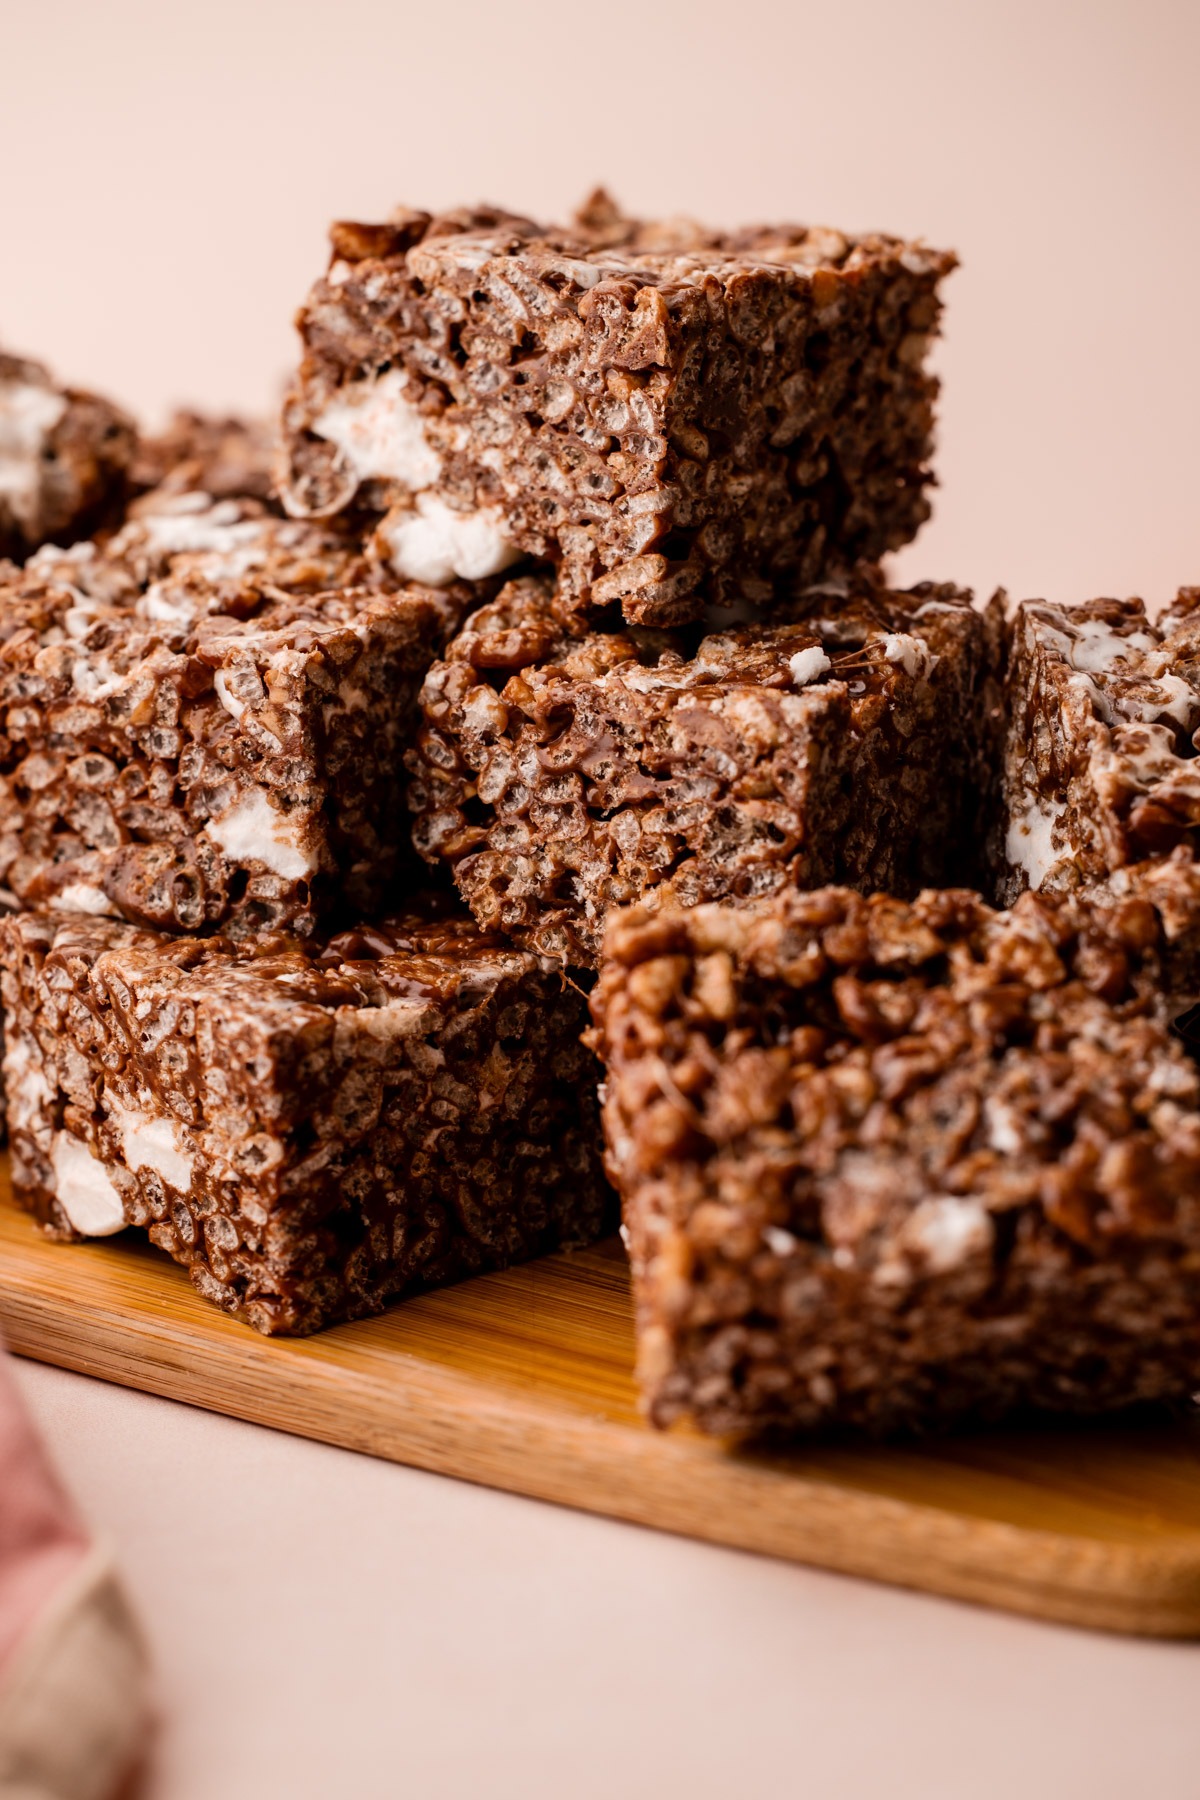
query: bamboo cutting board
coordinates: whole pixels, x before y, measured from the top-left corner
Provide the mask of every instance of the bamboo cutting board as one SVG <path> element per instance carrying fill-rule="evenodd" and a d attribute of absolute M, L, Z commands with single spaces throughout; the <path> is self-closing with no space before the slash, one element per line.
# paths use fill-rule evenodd
<path fill-rule="evenodd" d="M 381 1317 L 302 1340 L 266 1340 L 201 1301 L 180 1269 L 133 1235 L 75 1247 L 47 1244 L 13 1206 L 0 1169 L 0 1327 L 18 1354 L 372 1455 L 715 1542 L 1062 1621 L 1154 1636 L 1200 1636 L 1200 1424 L 1193 1417 L 1136 1425 L 996 1431 L 917 1447 L 802 1447 L 785 1454 L 742 1453 L 683 1431 L 657 1434 L 639 1422 L 632 1380 L 632 1326 L 627 1270 L 619 1243 L 559 1256 L 407 1301 Z"/>

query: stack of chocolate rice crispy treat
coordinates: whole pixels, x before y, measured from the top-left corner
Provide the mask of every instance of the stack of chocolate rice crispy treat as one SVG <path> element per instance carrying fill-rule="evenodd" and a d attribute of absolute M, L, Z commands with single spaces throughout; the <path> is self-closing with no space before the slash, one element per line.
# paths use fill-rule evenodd
<path fill-rule="evenodd" d="M 879 567 L 927 518 L 935 383 L 926 365 L 953 256 L 910 242 L 787 225 L 732 232 L 627 219 L 600 193 L 563 229 L 488 208 L 333 226 L 331 263 L 298 314 L 303 349 L 277 431 L 183 414 L 157 439 L 31 364 L 0 358 L 0 831 L 6 1084 L 15 1191 L 51 1235 L 70 1238 L 144 1226 L 210 1299 L 265 1332 L 302 1332 L 376 1311 L 394 1297 L 610 1231 L 620 1198 L 637 1302 L 639 1380 L 648 1417 L 737 1434 L 844 1424 L 897 1432 L 1033 1407 L 1088 1412 L 1200 1389 L 1200 1079 L 1188 1033 L 1200 981 L 1200 589 L 1149 617 L 1140 601 L 980 606 L 949 582 L 896 591 Z"/>

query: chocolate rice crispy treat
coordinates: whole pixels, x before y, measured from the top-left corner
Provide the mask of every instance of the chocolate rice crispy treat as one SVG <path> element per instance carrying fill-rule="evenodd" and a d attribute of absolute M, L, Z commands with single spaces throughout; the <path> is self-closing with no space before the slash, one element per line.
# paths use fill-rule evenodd
<path fill-rule="evenodd" d="M 470 618 L 426 679 L 421 698 L 425 724 L 409 759 L 415 844 L 428 860 L 448 863 L 479 924 L 568 963 L 594 966 L 608 908 L 637 899 L 652 906 L 761 895 L 785 885 L 839 882 L 902 893 L 970 875 L 991 744 L 987 714 L 993 686 L 993 623 L 972 608 L 968 594 L 948 586 L 889 591 L 874 571 L 860 571 L 854 581 L 800 593 L 772 621 L 712 631 L 592 630 L 541 578 L 520 578 Z"/>
<path fill-rule="evenodd" d="M 166 494 L 201 490 L 216 500 L 250 497 L 270 505 L 273 501 L 272 472 L 276 449 L 274 429 L 264 421 L 206 415 L 187 410 L 176 411 L 163 433 L 143 437 L 131 470 L 131 482 L 139 491 L 158 488 Z"/>
<path fill-rule="evenodd" d="M 401 867 L 413 865 L 402 801 L 402 752 L 412 736 L 419 681 L 473 598 L 463 587 L 436 592 L 383 579 L 352 534 L 272 516 L 257 502 L 160 491 L 135 505 L 131 519 L 102 551 L 90 544 L 40 554 L 0 578 L 0 881 L 23 905 L 112 914 L 164 929 L 194 931 L 222 925 L 235 936 L 267 927 L 305 933 L 334 911 L 364 914 L 381 904 Z"/>
<path fill-rule="evenodd" d="M 0 558 L 20 560 L 46 542 L 67 543 L 86 535 L 119 510 L 127 490 L 129 468 L 137 445 L 133 421 L 107 401 L 84 391 L 58 386 L 42 364 L 0 352 Z"/>
<path fill-rule="evenodd" d="M 378 1311 L 392 1297 L 592 1238 L 609 1225 L 610 1200 L 600 1167 L 592 1058 L 579 1042 L 585 1004 L 550 966 L 479 933 L 468 919 L 428 909 L 313 943 L 171 938 L 105 919 L 23 914 L 2 927 L 14 1191 L 53 1237 L 103 1236 L 132 1224 L 184 1265 L 202 1295 L 266 1333 L 299 1333 Z"/>
<path fill-rule="evenodd" d="M 1018 607 L 1012 621 L 1006 700 L 1008 734 L 1002 762 L 1002 806 L 991 852 L 998 896 L 1006 904 L 1027 887 L 1044 891 L 1090 890 L 1103 885 L 1154 899 L 1172 945 L 1168 968 L 1173 985 L 1200 985 L 1200 880 L 1194 865 L 1200 837 L 1200 589 L 1184 589 L 1171 608 L 1151 621 L 1141 600 L 1099 600 L 1066 609 L 1033 602 Z"/>
<path fill-rule="evenodd" d="M 1025 894 L 1011 912 L 995 912 L 969 891 L 926 892 L 911 904 L 834 889 L 780 893 L 746 908 L 630 909 L 610 921 L 601 976 L 593 994 L 594 1042 L 607 1064 L 604 1116 L 609 1172 L 621 1192 L 635 1278 L 640 1383 L 649 1417 L 662 1426 L 686 1414 L 714 1433 L 845 1425 L 881 1432 L 934 1427 L 1029 1407 L 1090 1413 L 1200 1389 L 1200 1072 L 1169 1025 L 1172 1008 L 1160 997 L 1161 922 L 1144 899 L 1104 904 Z"/>
<path fill-rule="evenodd" d="M 1183 590 L 1170 610 L 1151 622 L 1141 600 L 1098 600 L 1070 608 L 1027 602 L 1014 613 L 1007 685 L 1008 736 L 1002 777 L 1005 804 L 1001 894 L 1006 901 L 1025 888 L 1058 890 L 1082 887 L 1128 865 L 1168 854 L 1181 846 L 1194 851 L 1200 829 L 1200 770 L 1194 738 L 1200 725 L 1200 589 Z"/>
<path fill-rule="evenodd" d="M 926 517 L 935 383 L 925 356 L 939 318 L 938 284 L 954 265 L 954 256 L 896 239 L 787 224 L 718 233 L 680 219 L 654 225 L 624 218 L 599 194 L 569 228 L 549 227 L 487 206 L 439 216 L 399 210 L 384 224 L 335 224 L 331 264 L 297 316 L 304 356 L 284 407 L 281 494 L 294 515 L 328 518 L 351 506 L 383 513 L 379 539 L 401 575 L 428 582 L 495 574 L 524 554 L 556 562 L 564 604 L 589 611 L 619 602 L 626 621 L 669 626 L 698 617 L 705 603 L 767 605 L 779 580 L 812 580 L 909 542 Z"/>

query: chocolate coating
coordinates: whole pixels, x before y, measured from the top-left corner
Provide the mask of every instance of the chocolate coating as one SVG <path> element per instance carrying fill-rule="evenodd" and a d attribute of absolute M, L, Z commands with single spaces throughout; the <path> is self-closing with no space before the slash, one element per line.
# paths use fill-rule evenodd
<path fill-rule="evenodd" d="M 611 919 L 593 1007 L 595 1045 L 606 1062 L 605 1128 L 609 1171 L 621 1192 L 637 1291 L 640 1383 L 651 1420 L 663 1425 L 683 1415 L 716 1432 L 850 1425 L 884 1433 L 1000 1416 L 1022 1406 L 1089 1413 L 1148 1399 L 1187 1398 L 1200 1384 L 1200 1072 L 1171 1026 L 1174 1009 L 1163 993 L 1161 919 L 1144 899 L 1095 904 L 1029 895 L 998 913 L 967 891 L 928 892 L 911 904 L 828 889 L 780 893 L 746 907 L 631 908 Z"/>
<path fill-rule="evenodd" d="M 14 1191 L 54 1236 L 76 1236 L 98 1194 L 116 1214 L 101 1226 L 137 1225 L 184 1266 L 204 1296 L 267 1333 L 300 1333 L 377 1311 L 394 1296 L 594 1237 L 610 1222 L 610 1198 L 600 1169 L 594 1062 L 579 1041 L 585 1003 L 551 966 L 480 933 L 468 919 L 433 901 L 419 911 L 317 940 L 263 939 L 254 944 L 163 936 L 110 920 L 22 915 L 2 927 Z"/>
<path fill-rule="evenodd" d="M 853 581 L 802 592 L 778 607 L 772 620 L 711 631 L 594 630 L 563 607 L 559 591 L 536 577 L 516 581 L 472 616 L 424 681 L 424 726 L 409 760 L 415 843 L 427 860 L 447 863 L 480 924 L 569 963 L 594 966 L 607 911 L 629 900 L 658 905 L 753 897 L 786 886 L 841 882 L 908 895 L 929 883 L 976 878 L 983 794 L 988 790 L 995 674 L 994 626 L 959 589 L 929 585 L 898 593 L 865 569 Z"/>

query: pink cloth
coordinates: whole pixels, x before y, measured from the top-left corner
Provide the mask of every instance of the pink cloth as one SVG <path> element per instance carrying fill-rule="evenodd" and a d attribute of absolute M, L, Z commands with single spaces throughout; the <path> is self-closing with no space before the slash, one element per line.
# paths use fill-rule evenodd
<path fill-rule="evenodd" d="M 91 1546 L 84 1528 L 42 1452 L 9 1375 L 6 1356 L 0 1350 L 0 1682 L 8 1664 L 45 1605 L 81 1565 Z"/>
<path fill-rule="evenodd" d="M 10 1800 L 110 1800 L 127 1782 L 143 1754 L 150 1720 L 144 1650 L 107 1552 L 93 1542 L 42 1451 L 18 1397 L 4 1351 L 0 1347 L 0 1795 Z"/>

